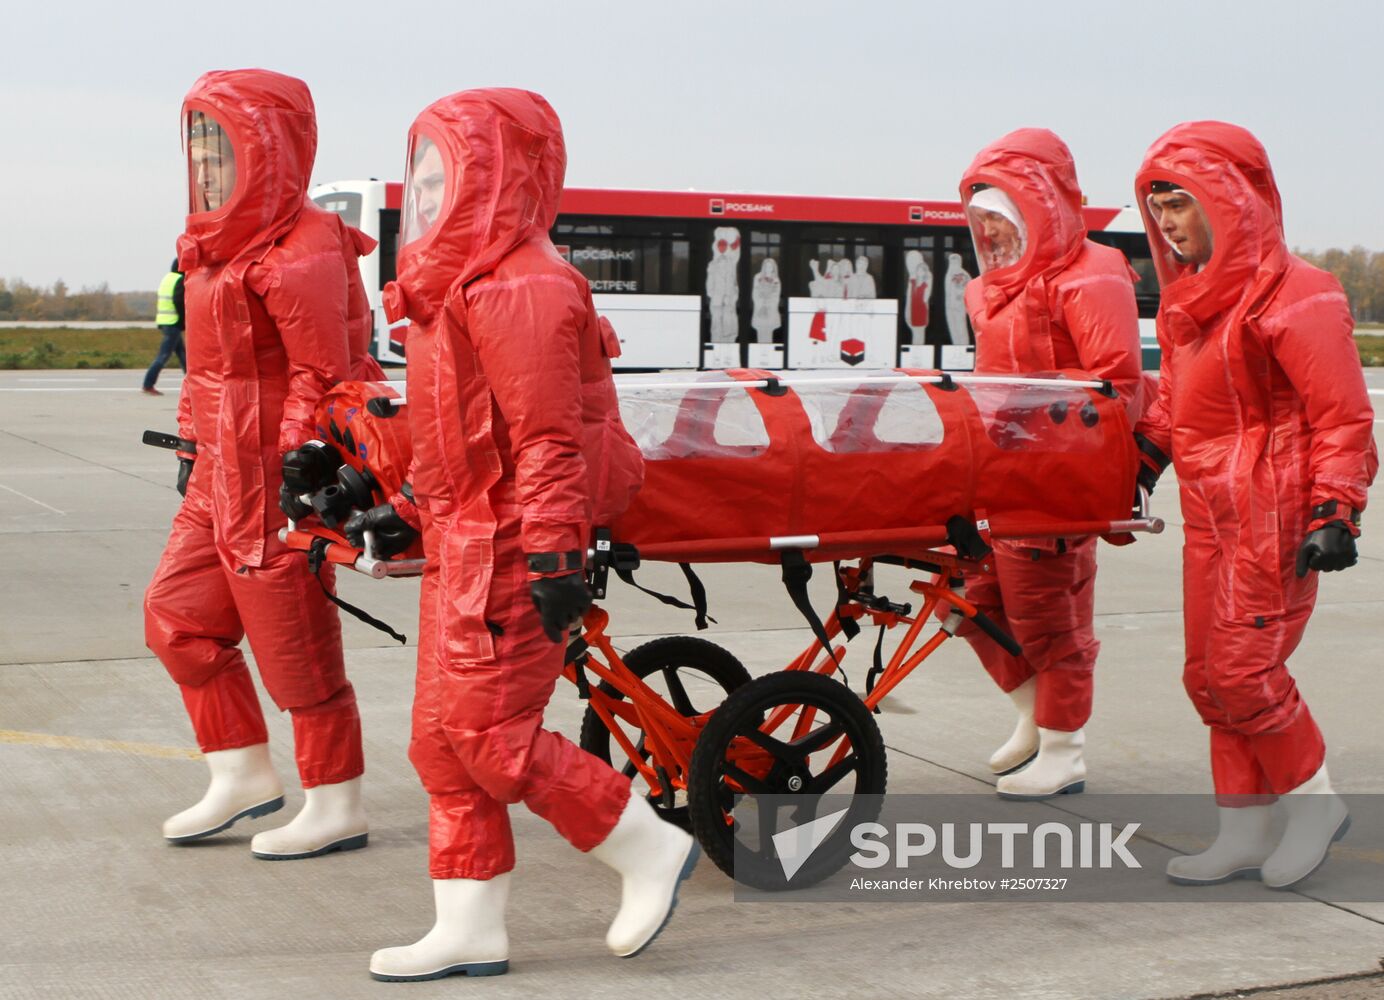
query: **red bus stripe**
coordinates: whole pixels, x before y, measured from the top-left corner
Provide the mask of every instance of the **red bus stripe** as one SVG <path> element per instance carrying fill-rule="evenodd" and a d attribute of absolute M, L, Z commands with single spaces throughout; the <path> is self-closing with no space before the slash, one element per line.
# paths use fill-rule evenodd
<path fill-rule="evenodd" d="M 654 218 L 755 220 L 913 226 L 965 226 L 959 201 L 917 201 L 857 198 L 601 189 L 566 188 L 558 208 L 561 216 L 600 216 Z M 1104 230 L 1118 213 L 1119 209 L 1086 207 L 1082 210 L 1089 230 Z M 402 184 L 386 183 L 386 209 L 400 209 L 402 200 Z"/>

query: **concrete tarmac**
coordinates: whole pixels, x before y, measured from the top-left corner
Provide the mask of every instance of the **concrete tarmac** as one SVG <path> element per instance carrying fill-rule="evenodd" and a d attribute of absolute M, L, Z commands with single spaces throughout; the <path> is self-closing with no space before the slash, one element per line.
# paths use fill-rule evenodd
<path fill-rule="evenodd" d="M 1313 898 L 1311 880 L 1287 902 L 920 904 L 735 903 L 729 880 L 706 861 L 684 888 L 676 917 L 655 945 L 633 962 L 610 958 L 601 940 L 618 898 L 617 878 L 595 860 L 577 854 L 527 809 L 512 810 L 519 857 L 510 908 L 511 974 L 498 979 L 401 985 L 373 983 L 365 970 L 372 949 L 413 941 L 431 925 L 425 797 L 406 758 L 416 625 L 417 581 L 374 581 L 342 573 L 341 594 L 411 636 L 407 649 L 351 619 L 343 627 L 366 734 L 369 849 L 297 863 L 261 863 L 248 854 L 250 835 L 293 815 L 302 798 L 293 781 L 289 723 L 265 700 L 275 758 L 290 788 L 286 810 L 189 848 L 165 845 L 159 823 L 200 796 L 206 780 L 177 691 L 143 644 L 141 602 L 178 502 L 172 455 L 139 444 L 144 428 L 174 431 L 178 372 L 164 375 L 158 400 L 138 393 L 138 372 L 0 372 L 0 998 L 215 998 L 441 996 L 694 997 L 1160 998 L 1198 996 L 1383 997 L 1384 903 L 1331 904 Z M 1209 792 L 1205 731 L 1181 690 L 1180 543 L 1174 490 L 1164 484 L 1154 503 L 1170 530 L 1123 549 L 1101 546 L 1096 629 L 1103 644 L 1088 744 L 1089 792 Z M 1323 577 L 1317 612 L 1292 668 L 1328 740 L 1328 764 L 1339 791 L 1384 794 L 1384 743 L 1379 724 L 1384 606 L 1384 527 L 1367 512 L 1359 567 Z M 1011 709 L 961 642 L 947 644 L 885 701 L 879 722 L 889 749 L 889 792 L 984 792 L 994 783 L 984 761 L 1012 726 Z M 733 650 L 756 675 L 782 668 L 810 637 L 771 568 L 732 566 L 703 572 L 718 625 L 701 634 Z M 656 636 L 692 632 L 691 617 L 617 584 L 607 604 L 621 650 Z M 584 703 L 561 681 L 546 722 L 575 739 Z M 648 566 L 640 582 L 683 592 L 676 568 Z M 896 572 L 880 589 L 904 591 L 906 579 Z M 1384 373 L 1368 373 L 1376 398 L 1384 394 Z"/>

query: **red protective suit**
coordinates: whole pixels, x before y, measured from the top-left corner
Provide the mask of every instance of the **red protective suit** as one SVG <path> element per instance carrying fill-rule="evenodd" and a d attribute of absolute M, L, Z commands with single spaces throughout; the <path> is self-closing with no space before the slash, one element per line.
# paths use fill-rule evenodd
<path fill-rule="evenodd" d="M 421 113 L 412 129 L 415 159 L 441 153 L 447 188 L 435 218 L 404 220 L 405 233 L 425 231 L 400 248 L 397 282 L 386 288 L 386 306 L 393 318 L 409 315 L 409 416 L 414 452 L 412 482 L 421 513 L 427 562 L 422 587 L 418 673 L 410 756 L 430 796 L 431 877 L 487 879 L 510 870 L 515 862 L 506 805 L 521 800 L 581 850 L 588 850 L 606 838 L 629 798 L 629 780 L 540 723 L 563 662 L 564 646 L 546 639 L 530 595 L 526 554 L 578 552 L 583 563 L 593 521 L 606 523 L 627 504 L 643 476 L 639 452 L 620 422 L 609 358 L 619 353 L 613 330 L 595 314 L 586 280 L 557 254 L 547 235 L 555 217 L 566 163 L 559 120 L 543 98 L 518 90 L 476 90 L 445 97 Z M 410 185 L 405 213 L 429 211 Z"/>
<path fill-rule="evenodd" d="M 1112 382 L 1134 420 L 1138 417 L 1142 400 L 1141 357 L 1132 269 L 1119 251 L 1087 240 L 1074 164 L 1067 146 L 1049 130 L 1020 128 L 982 150 L 962 177 L 962 200 L 968 202 L 975 185 L 989 185 L 1006 193 L 1023 216 L 1027 237 L 1022 258 L 1009 266 L 986 270 L 966 287 L 966 306 L 976 335 L 976 373 L 1015 374 L 1075 369 Z M 1024 657 L 1015 658 L 971 627 L 962 630 L 996 683 L 1008 693 L 1037 673 L 1035 723 L 1045 729 L 1073 731 L 1083 727 L 1091 712 L 1094 667 L 1099 646 L 1093 632 L 1095 538 L 996 543 L 992 572 L 967 575 L 966 596 L 1010 632 L 1024 648 Z"/>
<path fill-rule="evenodd" d="M 1211 762 L 1216 792 L 1225 795 L 1283 793 L 1300 785 L 1322 766 L 1323 740 L 1284 662 L 1300 641 L 1316 597 L 1316 573 L 1295 577 L 1295 555 L 1309 529 L 1313 507 L 1330 499 L 1359 512 L 1377 468 L 1372 411 L 1353 338 L 1352 312 L 1337 280 L 1289 253 L 1283 240 L 1280 199 L 1264 149 L 1248 131 L 1222 122 L 1179 124 L 1152 145 L 1135 181 L 1163 287 L 1157 330 L 1163 357 L 1157 396 L 1138 429 L 1176 465 L 1184 522 L 1185 687 L 1211 733 Z M 1178 262 L 1148 211 L 1147 197 L 1154 181 L 1174 182 L 1197 199 L 1212 229 L 1214 252 L 1204 269 Z"/>
<path fill-rule="evenodd" d="M 307 87 L 299 80 L 262 70 L 210 72 L 197 81 L 185 100 L 184 113 L 202 112 L 220 124 L 234 148 L 236 178 L 228 199 L 218 210 L 189 215 L 178 249 L 186 284 L 188 370 L 179 404 L 179 435 L 198 444 L 187 494 L 145 599 L 145 639 L 179 685 L 202 751 L 226 750 L 266 742 L 265 724 L 239 642 L 247 635 L 265 686 L 277 706 L 292 712 L 298 768 L 304 787 L 347 781 L 363 772 L 359 719 L 353 691 L 345 675 L 338 615 L 301 556 L 277 540 L 286 519 L 277 506 L 282 454 L 315 437 L 314 407 L 319 397 L 340 379 L 382 377 L 367 351 L 371 319 L 355 259 L 374 243 L 305 199 L 316 146 L 315 112 Z M 323 567 L 323 581 L 332 586 L 330 567 Z"/>

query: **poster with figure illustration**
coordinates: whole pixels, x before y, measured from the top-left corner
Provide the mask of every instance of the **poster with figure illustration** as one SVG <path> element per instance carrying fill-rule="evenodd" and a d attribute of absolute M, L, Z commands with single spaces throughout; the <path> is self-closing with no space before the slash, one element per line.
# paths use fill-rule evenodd
<path fill-rule="evenodd" d="M 712 254 L 707 266 L 706 292 L 710 317 L 710 338 L 712 343 L 735 343 L 739 334 L 737 313 L 738 295 L 738 264 L 740 257 L 740 231 L 734 227 L 717 227 L 713 232 Z"/>
<path fill-rule="evenodd" d="M 788 301 L 788 367 L 793 368 L 890 368 L 896 364 L 898 304 L 894 299 L 790 297 Z"/>
<path fill-rule="evenodd" d="M 925 254 L 917 249 L 910 249 L 905 254 L 905 292 L 903 306 L 904 321 L 910 332 L 910 344 L 923 345 L 930 317 L 929 301 L 932 291 L 933 275 Z"/>
<path fill-rule="evenodd" d="M 968 345 L 974 343 L 965 305 L 965 288 L 972 277 L 965 268 L 960 253 L 947 253 L 947 268 L 944 279 L 945 309 L 948 333 L 951 343 L 955 345 Z"/>
<path fill-rule="evenodd" d="M 773 334 L 781 327 L 780 306 L 782 295 L 782 284 L 778 274 L 778 263 L 772 258 L 766 258 L 761 264 L 759 272 L 755 277 L 752 289 L 753 310 L 751 324 L 756 334 L 757 344 L 768 344 L 773 342 Z"/>

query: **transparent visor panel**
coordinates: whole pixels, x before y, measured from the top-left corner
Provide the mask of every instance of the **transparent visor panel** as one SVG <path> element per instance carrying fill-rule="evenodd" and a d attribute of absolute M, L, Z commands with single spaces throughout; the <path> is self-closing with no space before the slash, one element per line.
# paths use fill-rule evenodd
<path fill-rule="evenodd" d="M 447 197 L 448 179 L 441 149 L 430 139 L 420 134 L 411 138 L 404 188 L 403 220 L 401 226 L 401 248 L 425 236 L 437 222 Z"/>
<path fill-rule="evenodd" d="M 1085 389 L 1062 386 L 1057 379 L 1052 387 L 1026 385 L 974 384 L 967 387 L 989 440 L 1001 450 L 1052 453 L 1096 452 L 1105 444 L 1107 428 L 1101 426 L 1100 410 Z"/>
<path fill-rule="evenodd" d="M 235 150 L 228 134 L 217 120 L 202 111 L 189 111 L 186 117 L 185 126 L 189 189 L 189 214 L 217 211 L 231 199 L 237 181 L 237 168 Z"/>
<path fill-rule="evenodd" d="M 966 214 L 976 252 L 979 268 L 982 273 L 1018 264 L 1027 250 L 1028 236 L 1022 214 L 1010 196 L 998 188 L 991 186 L 979 186 L 971 192 L 966 202 Z"/>
<path fill-rule="evenodd" d="M 751 395 L 754 389 L 718 373 L 669 383 L 666 376 L 625 376 L 617 382 L 621 420 L 648 461 L 707 458 L 753 458 L 769 450 L 769 432 Z"/>
<path fill-rule="evenodd" d="M 1213 230 L 1207 214 L 1196 197 L 1186 190 L 1166 182 L 1154 182 L 1144 197 L 1143 205 L 1150 246 L 1160 282 L 1165 285 L 1183 276 L 1204 269 L 1212 260 L 1214 245 Z"/>

